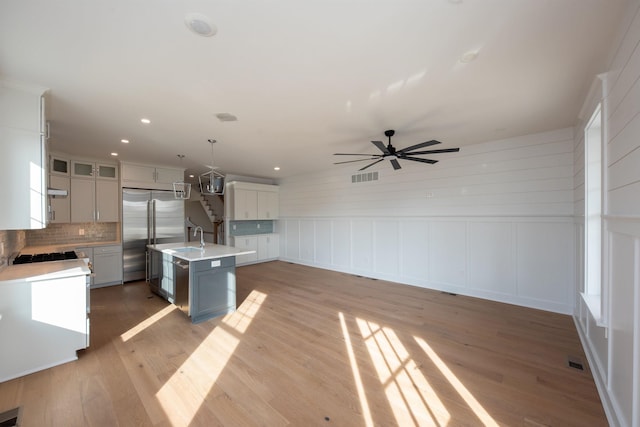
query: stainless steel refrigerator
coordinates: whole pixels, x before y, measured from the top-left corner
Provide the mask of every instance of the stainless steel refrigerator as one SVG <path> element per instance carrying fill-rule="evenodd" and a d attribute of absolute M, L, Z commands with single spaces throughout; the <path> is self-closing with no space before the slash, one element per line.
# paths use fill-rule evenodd
<path fill-rule="evenodd" d="M 186 240 L 186 233 L 184 213 L 185 205 L 184 199 L 175 199 L 172 191 L 150 190 L 123 188 L 122 193 L 123 197 L 122 210 L 123 266 L 123 278 L 125 282 L 143 279 L 149 281 L 154 269 L 146 245 L 181 242 Z"/>

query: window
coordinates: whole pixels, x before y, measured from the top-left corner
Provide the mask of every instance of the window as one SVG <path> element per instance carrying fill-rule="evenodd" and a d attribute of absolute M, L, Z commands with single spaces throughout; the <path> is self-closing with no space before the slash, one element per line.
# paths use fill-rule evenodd
<path fill-rule="evenodd" d="M 602 169 L 603 133 L 601 104 L 598 104 L 585 129 L 584 141 L 585 157 L 585 196 L 584 257 L 585 279 L 583 297 L 593 315 L 598 323 L 602 323 L 602 205 L 603 183 Z"/>

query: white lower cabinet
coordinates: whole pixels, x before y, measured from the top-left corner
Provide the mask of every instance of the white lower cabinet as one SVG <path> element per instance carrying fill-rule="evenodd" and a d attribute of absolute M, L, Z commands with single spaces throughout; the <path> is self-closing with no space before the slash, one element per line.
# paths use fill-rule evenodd
<path fill-rule="evenodd" d="M 275 259 L 279 257 L 279 234 L 266 234 L 264 235 L 258 235 L 258 260 L 270 260 Z"/>
<path fill-rule="evenodd" d="M 108 245 L 106 246 L 84 247 L 75 248 L 77 252 L 81 252 L 91 261 L 93 273 L 91 281 L 91 288 L 96 288 L 114 285 L 118 284 L 122 284 L 123 279 L 122 258 L 122 247 L 119 245 Z"/>
<path fill-rule="evenodd" d="M 258 244 L 258 240 L 256 236 L 236 236 L 232 239 L 234 239 L 233 246 L 240 249 L 247 250 L 252 250 L 257 252 L 250 254 L 246 255 L 242 255 L 236 256 L 236 265 L 256 262 L 258 258 L 257 256 Z"/>
<path fill-rule="evenodd" d="M 261 235 L 238 236 L 232 237 L 233 241 L 232 245 L 237 248 L 257 251 L 256 253 L 238 256 L 236 258 L 236 265 L 247 264 L 272 260 L 279 257 L 279 234 L 259 234 Z"/>

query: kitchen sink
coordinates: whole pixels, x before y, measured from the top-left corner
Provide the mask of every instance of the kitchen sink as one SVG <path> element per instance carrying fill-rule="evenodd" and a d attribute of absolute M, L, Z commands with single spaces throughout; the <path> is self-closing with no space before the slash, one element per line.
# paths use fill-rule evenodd
<path fill-rule="evenodd" d="M 189 252 L 199 252 L 203 250 L 199 247 L 179 247 L 177 248 L 173 248 L 172 250 L 176 252 L 184 253 Z"/>

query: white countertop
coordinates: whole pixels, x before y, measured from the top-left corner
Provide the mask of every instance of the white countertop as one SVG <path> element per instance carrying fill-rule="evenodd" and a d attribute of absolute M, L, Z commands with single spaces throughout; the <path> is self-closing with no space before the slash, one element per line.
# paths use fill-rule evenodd
<path fill-rule="evenodd" d="M 71 260 L 31 263 L 5 266 L 0 272 L 0 282 L 25 281 L 25 280 L 30 282 L 51 279 L 91 274 L 90 270 L 84 260 Z"/>
<path fill-rule="evenodd" d="M 250 254 L 255 253 L 255 250 L 245 250 L 229 246 L 206 243 L 203 249 L 200 248 L 199 243 L 195 242 L 179 242 L 175 243 L 152 245 L 148 245 L 149 249 L 158 251 L 189 261 L 196 261 L 219 258 Z M 193 248 L 186 251 L 180 251 L 180 248 Z"/>

